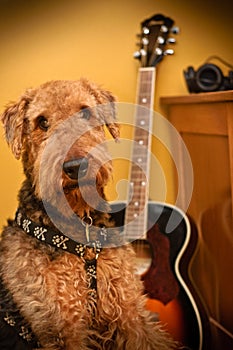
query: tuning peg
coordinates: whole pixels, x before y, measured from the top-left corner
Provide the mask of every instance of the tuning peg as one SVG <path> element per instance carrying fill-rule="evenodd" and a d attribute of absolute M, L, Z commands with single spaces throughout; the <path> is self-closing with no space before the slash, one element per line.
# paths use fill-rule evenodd
<path fill-rule="evenodd" d="M 168 31 L 168 27 L 164 25 L 162 25 L 160 29 L 162 33 L 167 33 Z"/>
<path fill-rule="evenodd" d="M 166 43 L 165 42 L 165 40 L 162 36 L 158 36 L 157 41 L 157 43 L 162 44 Z"/>
<path fill-rule="evenodd" d="M 140 51 L 135 51 L 133 55 L 134 58 L 136 59 L 140 59 L 141 58 L 141 54 Z"/>
<path fill-rule="evenodd" d="M 176 43 L 176 39 L 172 37 L 171 37 L 167 39 L 166 42 L 172 44 Z"/>
<path fill-rule="evenodd" d="M 174 34 L 179 34 L 180 30 L 180 28 L 176 26 L 175 26 L 171 28 L 171 32 Z"/>
<path fill-rule="evenodd" d="M 155 50 L 156 55 L 161 56 L 163 52 L 161 48 L 157 47 Z"/>
<path fill-rule="evenodd" d="M 146 50 L 142 49 L 139 51 L 134 52 L 133 57 L 136 59 L 140 59 L 142 57 L 147 55 Z"/>
<path fill-rule="evenodd" d="M 146 56 L 147 54 L 146 50 L 142 49 L 140 51 L 141 56 Z"/>
<path fill-rule="evenodd" d="M 148 38 L 144 37 L 142 39 L 142 44 L 144 45 L 148 45 L 149 43 L 149 42 Z"/>
<path fill-rule="evenodd" d="M 148 35 L 150 31 L 148 27 L 143 27 L 142 30 L 143 34 Z"/>
<path fill-rule="evenodd" d="M 174 54 L 174 50 L 172 49 L 168 49 L 164 51 L 164 55 L 173 55 Z"/>

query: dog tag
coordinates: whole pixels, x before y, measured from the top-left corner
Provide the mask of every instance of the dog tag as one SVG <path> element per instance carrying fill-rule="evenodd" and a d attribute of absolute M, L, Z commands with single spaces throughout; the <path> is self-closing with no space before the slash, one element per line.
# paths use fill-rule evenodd
<path fill-rule="evenodd" d="M 86 216 L 82 218 L 82 223 L 85 228 L 85 233 L 87 242 L 90 242 L 90 234 L 89 227 L 92 226 L 93 219 L 90 216 Z"/>
<path fill-rule="evenodd" d="M 85 227 L 85 231 L 87 242 L 91 241 L 90 240 L 90 239 L 89 224 L 86 224 Z"/>

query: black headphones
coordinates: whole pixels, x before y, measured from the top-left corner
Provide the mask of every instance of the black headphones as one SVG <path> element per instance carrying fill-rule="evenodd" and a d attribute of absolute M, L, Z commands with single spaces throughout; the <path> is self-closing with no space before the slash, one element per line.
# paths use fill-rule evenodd
<path fill-rule="evenodd" d="M 201 66 L 195 71 L 193 67 L 190 66 L 183 72 L 189 92 L 191 93 L 220 91 L 233 89 L 233 70 L 229 71 L 229 76 L 224 76 L 221 70 L 216 64 L 206 63 Z M 233 66 L 232 66 L 218 57 L 212 56 L 209 58 L 216 58 L 229 67 L 233 69 Z"/>

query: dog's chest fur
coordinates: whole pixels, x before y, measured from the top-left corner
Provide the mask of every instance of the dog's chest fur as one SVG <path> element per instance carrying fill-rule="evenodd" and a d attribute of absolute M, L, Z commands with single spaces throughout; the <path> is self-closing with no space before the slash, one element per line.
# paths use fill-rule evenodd
<path fill-rule="evenodd" d="M 121 311 L 114 306 L 113 299 L 122 292 L 119 281 L 122 277 L 122 269 L 129 264 L 132 254 L 130 248 L 104 249 L 100 254 L 97 264 L 97 285 L 98 299 L 90 297 L 85 268 L 83 259 L 72 254 L 57 250 L 45 244 L 41 243 L 25 234 L 21 229 L 14 227 L 6 227 L 3 233 L 1 244 L 1 253 L 0 260 L 4 282 L 11 293 L 22 315 L 31 322 L 31 325 L 35 332 L 40 335 L 42 328 L 46 329 L 49 325 L 50 329 L 46 337 L 50 334 L 53 339 L 55 334 L 64 338 L 73 332 L 77 332 L 76 325 L 84 324 L 86 329 L 93 327 L 93 315 L 97 319 L 101 319 L 102 325 L 101 327 L 105 327 L 113 318 L 118 318 L 117 313 Z M 12 269 L 12 256 L 14 256 L 14 269 Z"/>

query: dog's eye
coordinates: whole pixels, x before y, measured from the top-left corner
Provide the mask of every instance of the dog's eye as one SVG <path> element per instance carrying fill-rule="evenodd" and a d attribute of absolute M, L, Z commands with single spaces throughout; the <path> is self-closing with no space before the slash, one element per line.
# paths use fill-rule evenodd
<path fill-rule="evenodd" d="M 46 131 L 47 131 L 49 127 L 49 123 L 47 119 L 43 116 L 39 116 L 38 119 L 38 126 L 41 130 Z"/>
<path fill-rule="evenodd" d="M 88 108 L 84 108 L 82 109 L 81 109 L 79 113 L 81 118 L 84 119 L 89 120 L 91 117 L 91 110 Z"/>

